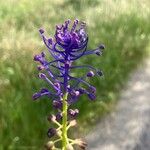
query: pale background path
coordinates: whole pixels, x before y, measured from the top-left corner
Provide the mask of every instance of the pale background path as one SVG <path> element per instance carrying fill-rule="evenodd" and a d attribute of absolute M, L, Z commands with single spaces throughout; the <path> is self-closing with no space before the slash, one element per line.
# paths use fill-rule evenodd
<path fill-rule="evenodd" d="M 88 144 L 89 145 L 88 150 L 150 150 L 150 57 L 144 64 L 140 66 L 138 70 L 133 73 L 126 87 L 122 92 L 120 100 L 117 105 L 116 107 L 116 111 L 107 116 L 107 117 L 98 124 L 97 125 L 93 131 L 86 137 Z"/>

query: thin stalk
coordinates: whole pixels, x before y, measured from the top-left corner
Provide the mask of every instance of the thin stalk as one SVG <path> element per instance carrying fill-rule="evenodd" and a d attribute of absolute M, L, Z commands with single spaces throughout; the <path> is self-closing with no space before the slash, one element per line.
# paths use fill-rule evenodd
<path fill-rule="evenodd" d="M 68 106 L 67 101 L 68 93 L 65 93 L 63 97 L 63 111 L 62 118 L 63 116 L 62 121 L 62 150 L 66 150 L 68 142 L 67 131 L 67 112 Z"/>

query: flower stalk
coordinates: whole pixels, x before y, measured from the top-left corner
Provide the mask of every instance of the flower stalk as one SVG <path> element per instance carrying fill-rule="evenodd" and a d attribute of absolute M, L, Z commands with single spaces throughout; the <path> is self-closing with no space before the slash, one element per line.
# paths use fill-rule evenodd
<path fill-rule="evenodd" d="M 67 130 L 67 114 L 68 106 L 67 101 L 68 93 L 65 93 L 63 99 L 63 106 L 62 121 L 62 150 L 66 150 L 66 148 L 68 143 Z"/>

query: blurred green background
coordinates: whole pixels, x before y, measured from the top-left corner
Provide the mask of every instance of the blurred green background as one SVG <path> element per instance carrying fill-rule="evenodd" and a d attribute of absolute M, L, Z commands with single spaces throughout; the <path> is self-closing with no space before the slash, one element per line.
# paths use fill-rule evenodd
<path fill-rule="evenodd" d="M 55 25 L 63 22 L 67 19 L 73 19 L 77 18 L 86 22 L 88 27 L 89 39 L 89 48 L 94 48 L 101 43 L 103 43 L 107 46 L 102 57 L 91 56 L 81 59 L 77 64 L 88 63 L 102 69 L 104 73 L 104 77 L 100 78 L 96 78 L 90 81 L 93 84 L 97 87 L 97 100 L 94 102 L 90 102 L 86 96 L 80 99 L 79 103 L 74 106 L 80 109 L 79 124 L 81 133 L 87 132 L 94 123 L 107 113 L 113 110 L 117 101 L 119 96 L 119 92 L 125 84 L 131 71 L 135 69 L 142 60 L 146 58 L 150 44 L 150 0 L 54 0 L 1 0 L 0 3 L 0 150 L 43 149 L 43 144 L 47 141 L 46 134 L 49 125 L 45 117 L 51 112 L 51 104 L 49 100 L 43 98 L 39 101 L 33 102 L 31 98 L 33 93 L 45 84 L 37 78 L 36 64 L 33 60 L 33 55 L 37 54 L 45 48 L 39 35 L 38 30 L 41 27 L 45 28 L 48 34 L 52 36 L 54 32 Z"/>

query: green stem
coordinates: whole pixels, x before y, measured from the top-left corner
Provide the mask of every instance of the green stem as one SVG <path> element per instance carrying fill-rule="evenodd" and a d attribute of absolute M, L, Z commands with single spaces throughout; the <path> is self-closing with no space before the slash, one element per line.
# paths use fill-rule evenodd
<path fill-rule="evenodd" d="M 68 93 L 65 93 L 63 97 L 63 106 L 62 121 L 62 150 L 66 150 L 68 142 L 67 131 L 67 112 L 68 106 L 67 101 Z"/>

